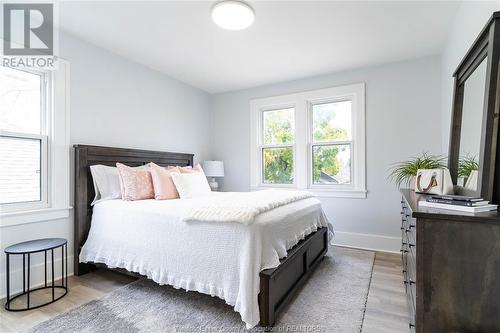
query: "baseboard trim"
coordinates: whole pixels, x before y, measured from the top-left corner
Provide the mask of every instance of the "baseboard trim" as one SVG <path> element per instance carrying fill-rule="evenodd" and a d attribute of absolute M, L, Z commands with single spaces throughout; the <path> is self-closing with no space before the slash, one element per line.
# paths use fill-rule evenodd
<path fill-rule="evenodd" d="M 359 249 L 366 250 L 383 252 L 394 253 L 400 253 L 401 241 L 401 237 L 394 237 L 371 234 L 353 233 L 351 232 L 335 231 L 335 235 L 333 238 L 332 243 L 339 246 Z"/>

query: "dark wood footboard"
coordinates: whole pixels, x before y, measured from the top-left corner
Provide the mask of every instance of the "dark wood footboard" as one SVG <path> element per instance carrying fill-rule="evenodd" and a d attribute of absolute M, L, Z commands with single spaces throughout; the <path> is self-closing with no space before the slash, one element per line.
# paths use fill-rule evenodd
<path fill-rule="evenodd" d="M 260 291 L 259 295 L 260 325 L 269 328 L 274 325 L 277 314 L 289 303 L 292 298 L 306 281 L 328 251 L 328 235 L 327 228 L 323 227 L 308 236 L 289 251 L 287 257 L 283 259 L 278 267 L 271 269 L 264 270 L 260 272 Z"/>

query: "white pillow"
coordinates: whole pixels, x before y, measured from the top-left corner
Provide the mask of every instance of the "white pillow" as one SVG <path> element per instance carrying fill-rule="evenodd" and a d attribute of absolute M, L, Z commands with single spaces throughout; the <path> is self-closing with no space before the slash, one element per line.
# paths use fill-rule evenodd
<path fill-rule="evenodd" d="M 90 168 L 93 180 L 95 192 L 95 196 L 93 202 L 90 204 L 93 205 L 100 201 L 113 199 L 117 199 L 122 198 L 121 193 L 119 176 L 117 168 L 103 165 L 91 165 Z"/>
<path fill-rule="evenodd" d="M 206 195 L 212 193 L 206 177 L 203 172 L 196 172 L 194 173 L 172 173 L 171 175 L 174 183 L 181 199 L 198 197 Z"/>
<path fill-rule="evenodd" d="M 118 170 L 116 167 L 107 166 L 103 165 L 91 165 L 90 168 L 93 180 L 94 187 L 95 191 L 95 196 L 93 202 L 90 204 L 93 205 L 101 201 L 115 199 L 122 199 L 120 184 L 120 180 Z M 142 169 L 149 168 L 149 165 L 143 165 L 135 168 Z"/>

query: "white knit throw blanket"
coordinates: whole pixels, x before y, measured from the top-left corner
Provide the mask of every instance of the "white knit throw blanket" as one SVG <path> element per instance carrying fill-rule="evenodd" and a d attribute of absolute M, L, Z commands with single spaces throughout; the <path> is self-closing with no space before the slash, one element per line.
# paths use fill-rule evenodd
<path fill-rule="evenodd" d="M 275 190 L 274 189 L 251 192 L 227 192 L 196 199 L 196 203 L 190 208 L 185 210 L 183 215 L 182 220 L 188 222 L 194 221 L 209 222 L 236 222 L 248 225 L 252 223 L 258 215 L 284 205 L 315 196 L 311 192 L 303 191 Z"/>

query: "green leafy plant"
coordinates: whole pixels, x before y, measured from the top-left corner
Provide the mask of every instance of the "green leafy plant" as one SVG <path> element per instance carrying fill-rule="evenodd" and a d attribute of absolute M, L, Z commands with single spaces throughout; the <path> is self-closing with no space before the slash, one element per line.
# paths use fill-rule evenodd
<path fill-rule="evenodd" d="M 442 156 L 430 155 L 426 153 L 422 153 L 422 155 L 418 157 L 413 157 L 406 161 L 396 163 L 391 167 L 391 171 L 389 175 L 389 179 L 395 183 L 399 188 L 403 184 L 409 185 L 413 177 L 416 177 L 418 169 L 431 169 L 442 168 L 446 167 L 446 158 Z"/>
<path fill-rule="evenodd" d="M 470 176 L 471 172 L 479 169 L 479 163 L 476 159 L 475 157 L 467 156 L 459 159 L 458 172 L 459 177 L 463 177 L 466 178 Z"/>

